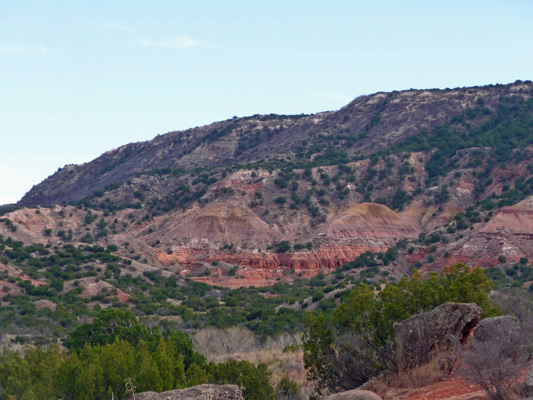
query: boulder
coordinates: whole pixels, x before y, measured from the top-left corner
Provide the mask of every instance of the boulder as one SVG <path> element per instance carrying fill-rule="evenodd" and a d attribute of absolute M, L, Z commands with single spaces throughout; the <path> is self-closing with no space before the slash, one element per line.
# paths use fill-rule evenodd
<path fill-rule="evenodd" d="M 173 390 L 160 393 L 152 392 L 146 392 L 135 394 L 135 400 L 207 400 L 243 400 L 241 387 L 234 385 L 224 385 L 204 384 L 188 388 Z M 131 396 L 126 400 L 133 400 L 133 396 Z"/>
<path fill-rule="evenodd" d="M 328 396 L 322 400 L 382 400 L 380 396 L 370 391 L 357 389 L 339 393 Z"/>
<path fill-rule="evenodd" d="M 518 318 L 508 315 L 497 317 L 482 319 L 474 331 L 474 339 L 481 342 L 488 342 L 498 338 L 500 335 L 512 335 L 517 333 L 520 329 Z"/>
<path fill-rule="evenodd" d="M 394 325 L 396 337 L 396 360 L 399 371 L 407 371 L 417 367 L 431 364 L 432 368 L 450 373 L 457 358 L 456 350 L 458 343 L 466 344 L 474 329 L 479 323 L 482 310 L 477 304 L 445 303 L 429 312 L 422 312 Z"/>

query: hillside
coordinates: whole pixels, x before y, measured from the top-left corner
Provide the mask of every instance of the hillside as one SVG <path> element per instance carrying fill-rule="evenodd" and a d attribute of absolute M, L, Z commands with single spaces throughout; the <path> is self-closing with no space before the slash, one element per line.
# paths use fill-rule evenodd
<path fill-rule="evenodd" d="M 292 163 L 311 161 L 318 165 L 332 165 L 349 161 L 353 158 L 363 158 L 380 150 L 386 150 L 411 138 L 409 147 L 423 135 L 435 129 L 448 126 L 462 130 L 479 127 L 490 120 L 502 106 L 517 112 L 506 100 L 510 98 L 522 102 L 531 98 L 532 84 L 518 82 L 514 84 L 449 90 L 415 90 L 377 94 L 359 97 L 338 111 L 307 115 L 288 116 L 276 115 L 259 115 L 243 118 L 237 118 L 179 132 L 171 132 L 149 141 L 129 144 L 108 152 L 91 162 L 81 165 L 68 165 L 29 191 L 19 202 L 20 206 L 47 206 L 78 201 L 98 191 L 140 175 L 152 172 L 160 175 L 170 170 L 205 168 L 215 172 L 218 168 L 239 165 L 262 166 L 265 162 L 292 158 Z"/>
<path fill-rule="evenodd" d="M 533 193 L 532 164 L 533 83 L 520 83 L 450 90 L 434 90 L 382 93 L 358 98 L 338 111 L 306 116 L 258 116 L 239 118 L 181 132 L 171 132 L 146 142 L 130 144 L 108 152 L 88 164 L 67 166 L 35 187 L 17 205 L 23 207 L 77 206 L 78 219 L 66 217 L 51 209 L 25 223 L 29 209 L 18 211 L 6 217 L 20 226 L 26 237 L 41 242 L 62 240 L 64 231 L 72 230 L 72 241 L 120 244 L 129 240 L 158 265 L 210 263 L 217 260 L 250 268 L 273 271 L 282 268 L 312 276 L 322 269 L 331 271 L 367 251 L 383 252 L 402 239 L 412 240 L 432 233 L 431 245 L 439 245 L 437 251 L 418 246 L 399 263 L 405 267 L 419 260 L 442 266 L 452 261 L 495 264 L 499 254 L 515 261 L 533 255 L 527 243 L 518 243 L 532 228 L 523 223 L 521 233 L 502 221 L 504 210 Z M 514 213 L 526 216 L 530 207 L 527 202 Z M 292 247 L 290 253 L 285 243 L 281 252 L 278 244 L 287 242 Z M 490 231 L 491 224 L 499 224 L 501 228 Z M 475 243 L 483 254 L 476 256 Z M 41 236 L 49 229 L 48 238 Z"/>
<path fill-rule="evenodd" d="M 13 325 L 32 327 L 36 320 L 24 316 L 37 314 L 50 325 L 42 331 L 60 333 L 100 307 L 130 307 L 140 316 L 167 316 L 182 327 L 244 323 L 255 332 L 263 334 L 302 328 L 305 308 L 331 310 L 357 281 L 366 281 L 378 286 L 401 277 L 413 270 L 434 271 L 457 262 L 486 267 L 497 284 L 529 285 L 533 279 L 530 261 L 533 257 L 533 82 L 517 82 L 513 84 L 446 90 L 412 90 L 359 97 L 339 111 L 297 116 L 262 115 L 234 119 L 184 131 L 167 133 L 145 142 L 129 144 L 110 151 L 87 164 L 66 166 L 28 192 L 15 208 L 4 209 L 0 221 L 0 273 L 4 328 L 13 333 Z M 264 287 L 246 292 L 228 290 L 248 286 Z M 276 307 L 276 313 L 265 312 L 265 307 Z"/>

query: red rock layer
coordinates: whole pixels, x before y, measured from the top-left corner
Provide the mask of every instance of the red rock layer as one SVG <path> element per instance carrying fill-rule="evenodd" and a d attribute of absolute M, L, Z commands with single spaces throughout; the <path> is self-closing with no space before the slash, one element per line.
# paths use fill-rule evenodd
<path fill-rule="evenodd" d="M 248 267 L 271 271 L 281 268 L 287 268 L 295 272 L 333 270 L 345 263 L 353 260 L 366 251 L 380 252 L 388 249 L 388 245 L 375 243 L 364 246 L 323 246 L 314 251 L 278 254 L 277 253 L 249 252 L 241 251 L 232 253 L 205 249 L 183 248 L 176 250 L 171 255 L 161 251 L 156 253 L 158 260 L 165 265 L 176 263 L 187 265 L 202 262 L 210 263 L 214 261 L 222 261 L 231 264 L 235 264 Z"/>
<path fill-rule="evenodd" d="M 212 207 L 180 229 L 189 234 L 194 241 L 189 245 L 175 246 L 171 255 L 161 251 L 156 252 L 157 260 L 166 265 L 177 263 L 186 265 L 201 262 L 208 263 L 220 261 L 265 271 L 274 271 L 282 268 L 308 275 L 315 275 L 321 270 L 331 271 L 356 258 L 361 254 L 367 251 L 377 252 L 384 251 L 393 246 L 401 238 L 416 238 L 420 231 L 412 221 L 397 214 L 383 205 L 370 203 L 363 203 L 346 209 L 319 230 L 313 242 L 317 248 L 312 251 L 281 253 L 261 252 L 256 250 L 250 251 L 240 249 L 230 252 L 217 250 L 208 245 L 202 246 L 202 242 L 208 243 L 229 232 L 243 238 L 243 229 L 256 238 L 262 235 L 263 244 L 272 242 L 272 229 L 255 215 L 236 207 L 232 208 Z M 261 222 L 266 226 L 262 232 Z"/>

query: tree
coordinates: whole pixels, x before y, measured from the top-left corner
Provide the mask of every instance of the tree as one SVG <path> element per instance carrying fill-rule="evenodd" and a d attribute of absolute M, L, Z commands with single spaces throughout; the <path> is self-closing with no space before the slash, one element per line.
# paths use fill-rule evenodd
<path fill-rule="evenodd" d="M 207 370 L 213 378 L 214 382 L 218 384 L 226 384 L 231 383 L 244 386 L 243 397 L 247 400 L 275 400 L 275 394 L 274 389 L 270 383 L 271 373 L 266 364 L 262 363 L 255 365 L 247 361 L 241 361 L 233 360 L 220 364 L 209 364 Z"/>
<path fill-rule="evenodd" d="M 84 398 L 98 398 L 98 392 L 103 386 L 99 386 L 103 379 L 103 375 L 101 367 L 99 364 L 92 364 L 83 368 L 77 378 L 71 379 L 71 384 L 74 383 L 74 391 L 69 394 L 71 399 Z M 62 381 L 60 377 L 58 381 Z"/>
<path fill-rule="evenodd" d="M 97 384 L 97 388 L 102 388 L 107 389 L 109 387 L 113 390 L 114 394 L 120 398 L 125 396 L 124 380 L 135 375 L 137 368 L 135 357 L 142 351 L 140 349 L 133 346 L 128 342 L 117 337 L 112 344 L 108 344 L 104 346 L 98 346 L 93 349 L 93 357 L 87 357 L 87 365 L 97 365 L 101 368 L 102 382 Z M 83 352 L 80 355 L 80 359 L 85 359 Z M 139 341 L 139 346 L 144 345 L 143 341 Z M 95 359 L 92 362 L 91 358 Z"/>
<path fill-rule="evenodd" d="M 284 196 L 280 196 L 275 198 L 275 203 L 282 205 L 286 203 L 286 197 Z"/>
<path fill-rule="evenodd" d="M 58 368 L 65 358 L 65 354 L 57 346 L 53 345 L 46 350 L 40 347 L 33 348 L 27 347 L 25 350 L 25 356 L 21 357 L 17 352 L 7 351 L 0 356 L 0 400 L 6 400 L 12 397 L 31 400 L 36 399 L 50 400 L 58 398 L 55 385 L 55 379 Z"/>
<path fill-rule="evenodd" d="M 245 352 L 251 349 L 257 344 L 257 340 L 252 332 L 244 327 L 235 326 L 225 329 L 207 328 L 197 332 L 193 338 L 195 346 L 202 354 L 206 355 L 236 354 L 235 353 Z"/>
<path fill-rule="evenodd" d="M 405 190 L 398 190 L 394 195 L 392 199 L 392 208 L 401 210 L 406 202 L 410 199 Z"/>
<path fill-rule="evenodd" d="M 145 353 L 138 368 L 136 383 L 139 392 L 148 391 L 150 390 L 160 392 L 163 387 L 163 382 L 156 364 L 151 356 L 147 353 Z"/>
<path fill-rule="evenodd" d="M 18 353 L 9 351 L 2 355 L 0 367 L 0 387 L 2 387 L 2 392 L 0 395 L 2 400 L 7 399 L 9 395 L 14 396 L 21 399 L 28 387 L 28 383 L 31 382 L 31 372 L 28 364 Z"/>
<path fill-rule="evenodd" d="M 290 378 L 286 375 L 284 375 L 279 382 L 276 389 L 276 393 L 279 400 L 300 400 L 302 396 L 301 395 L 297 382 L 293 379 Z"/>
<path fill-rule="evenodd" d="M 214 328 L 207 328 L 198 331 L 193 335 L 193 339 L 194 347 L 200 354 L 206 355 L 213 354 L 213 342 L 218 332 L 218 330 Z"/>
<path fill-rule="evenodd" d="M 189 335 L 183 332 L 168 329 L 163 335 L 165 339 L 173 343 L 176 355 L 182 354 L 183 358 L 182 360 L 186 369 L 190 364 L 194 363 L 198 365 L 204 365 L 206 361 L 205 357 L 201 354 L 197 353 L 193 350 L 193 345 L 192 340 Z"/>
<path fill-rule="evenodd" d="M 130 310 L 110 309 L 106 309 L 99 312 L 90 325 L 86 323 L 82 325 L 69 335 L 64 342 L 66 347 L 73 351 L 80 352 L 86 344 L 93 345 L 104 345 L 109 343 L 113 343 L 116 337 L 130 340 L 137 343 L 141 336 L 146 336 L 146 332 L 142 329 L 143 325 L 138 324 L 137 320 L 134 314 Z"/>
<path fill-rule="evenodd" d="M 279 243 L 278 242 L 276 251 L 279 253 L 284 253 L 291 250 L 291 246 L 289 242 L 290 241 L 283 241 Z"/>
<path fill-rule="evenodd" d="M 82 367 L 80 362 L 76 354 L 72 354 L 57 369 L 55 383 L 61 398 L 68 400 L 74 400 L 78 392 L 77 378 L 80 374 Z M 92 397 L 88 395 L 85 397 L 89 398 Z"/>
<path fill-rule="evenodd" d="M 206 371 L 196 364 L 194 363 L 187 368 L 186 375 L 187 386 L 193 386 L 202 384 L 207 383 L 207 376 Z"/>
<path fill-rule="evenodd" d="M 335 355 L 334 338 L 333 331 L 329 328 L 324 316 L 320 313 L 317 317 L 309 312 L 306 326 L 306 330 L 304 334 L 304 365 L 307 371 L 306 374 L 308 380 L 317 382 L 319 391 L 329 387 L 333 387 L 337 386 L 334 368 Z"/>
<path fill-rule="evenodd" d="M 186 385 L 185 365 L 183 360 L 183 356 L 180 354 L 178 354 L 175 360 L 174 365 L 173 373 L 174 379 L 174 387 L 179 388 L 185 387 Z"/>
<path fill-rule="evenodd" d="M 163 391 L 171 390 L 175 387 L 174 380 L 175 360 L 176 362 L 175 354 L 175 350 L 173 345 L 170 341 L 166 341 L 162 339 L 160 339 L 159 343 L 154 353 L 154 359 L 161 378 L 161 386 Z"/>
<path fill-rule="evenodd" d="M 65 346 L 70 350 L 79 354 L 86 345 L 93 346 L 110 344 L 114 343 L 116 339 L 120 339 L 135 347 L 142 340 L 148 347 L 150 351 L 154 351 L 163 337 L 174 345 L 174 354 L 183 354 L 183 359 L 186 369 L 192 362 L 202 366 L 205 362 L 205 357 L 198 353 L 194 352 L 191 338 L 187 334 L 180 331 L 166 330 L 162 336 L 159 332 L 153 332 L 144 325 L 138 322 L 134 314 L 130 310 L 110 309 L 100 311 L 91 324 L 86 323 L 79 327 L 67 337 L 64 341 Z"/>

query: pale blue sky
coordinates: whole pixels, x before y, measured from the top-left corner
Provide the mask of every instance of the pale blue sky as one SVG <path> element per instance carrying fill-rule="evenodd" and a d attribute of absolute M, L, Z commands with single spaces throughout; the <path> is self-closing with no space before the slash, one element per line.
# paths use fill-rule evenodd
<path fill-rule="evenodd" d="M 277 1 L 229 0 L 153 1 L 0 0 L 0 204 L 16 201 L 35 184 L 66 164 L 87 162 L 106 151 L 126 143 L 150 139 L 160 133 L 207 124 L 218 120 L 261 113 L 308 113 L 338 109 L 357 96 L 376 92 L 417 88 L 440 88 L 502 83 L 533 79 L 533 0 L 481 1 L 355 1 Z"/>

